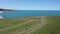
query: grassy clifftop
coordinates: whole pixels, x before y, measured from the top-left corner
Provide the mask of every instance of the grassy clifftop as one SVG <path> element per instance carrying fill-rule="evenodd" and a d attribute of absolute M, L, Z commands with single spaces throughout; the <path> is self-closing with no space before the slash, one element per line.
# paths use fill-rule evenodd
<path fill-rule="evenodd" d="M 42 29 L 36 30 L 37 31 L 30 33 L 33 34 L 60 34 L 60 16 L 50 16 L 52 17 L 48 17 L 47 21 L 48 19 L 48 24 L 41 28 Z"/>
<path fill-rule="evenodd" d="M 23 32 L 23 34 L 30 32 L 30 34 L 60 34 L 60 16 L 47 16 L 46 18 L 45 16 L 33 16 L 33 17 L 25 17 L 25 18 L 12 18 L 12 19 L 2 19 L 2 20 L 0 20 L 0 34 L 16 34 L 21 32 Z M 46 23 L 47 24 L 37 30 L 35 30 L 36 28 L 32 28 L 36 26 L 39 25 L 38 27 L 42 26 L 44 24 Z M 35 30 L 35 31 L 32 31 L 32 30 Z M 25 30 L 26 32 L 24 33 Z M 45 18 L 45 20 L 43 20 Z M 47 20 L 46 22 L 45 20 Z M 41 17 L 44 17 L 44 18 Z M 27 32 L 28 29 L 28 32 Z M 39 24 L 40 24 L 40 25 Z M 42 24 L 42 25 L 41 24 Z M 31 29 L 31 30 L 30 29 Z M 31 31 L 32 31 L 32 32 Z"/>

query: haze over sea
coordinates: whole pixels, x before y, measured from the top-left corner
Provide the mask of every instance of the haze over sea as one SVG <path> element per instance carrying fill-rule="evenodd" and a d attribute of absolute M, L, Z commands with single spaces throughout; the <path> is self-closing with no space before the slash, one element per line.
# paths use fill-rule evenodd
<path fill-rule="evenodd" d="M 29 16 L 44 16 L 53 15 L 60 16 L 60 10 L 15 10 L 17 11 L 7 12 L 0 13 L 0 16 L 2 16 L 6 18 L 19 18 Z"/>

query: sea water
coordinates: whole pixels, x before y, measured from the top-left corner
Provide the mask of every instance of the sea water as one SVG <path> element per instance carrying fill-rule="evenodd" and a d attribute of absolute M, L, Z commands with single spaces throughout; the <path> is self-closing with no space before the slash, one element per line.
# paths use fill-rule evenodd
<path fill-rule="evenodd" d="M 9 12 L 11 11 L 0 13 L 0 16 L 3 16 L 5 18 L 19 18 L 29 16 L 44 16 L 53 15 L 60 16 L 60 10 L 15 10 L 17 11 L 13 11 Z"/>

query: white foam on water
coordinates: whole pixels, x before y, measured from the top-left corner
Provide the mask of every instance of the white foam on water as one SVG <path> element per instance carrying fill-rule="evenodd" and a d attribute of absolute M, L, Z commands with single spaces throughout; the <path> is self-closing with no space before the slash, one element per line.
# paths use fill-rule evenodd
<path fill-rule="evenodd" d="M 0 19 L 3 19 L 5 17 L 0 16 Z"/>
<path fill-rule="evenodd" d="M 3 11 L 0 11 L 0 13 L 3 13 Z"/>

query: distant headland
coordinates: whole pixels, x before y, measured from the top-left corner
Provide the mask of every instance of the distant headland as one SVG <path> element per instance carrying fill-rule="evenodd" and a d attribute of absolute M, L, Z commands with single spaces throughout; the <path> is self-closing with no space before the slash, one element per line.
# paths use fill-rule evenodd
<path fill-rule="evenodd" d="M 0 11 L 14 11 L 16 10 L 8 9 L 0 9 Z"/>

